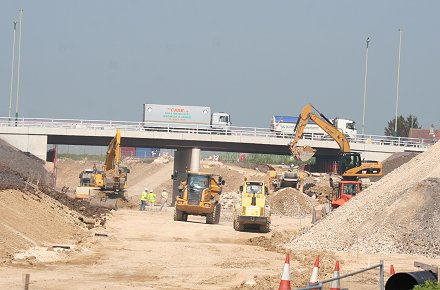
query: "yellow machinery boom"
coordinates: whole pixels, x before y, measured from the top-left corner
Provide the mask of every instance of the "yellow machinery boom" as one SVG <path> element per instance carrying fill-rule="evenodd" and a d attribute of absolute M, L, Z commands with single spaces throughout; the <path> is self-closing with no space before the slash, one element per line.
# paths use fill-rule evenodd
<path fill-rule="evenodd" d="M 365 177 L 378 176 L 382 175 L 382 163 L 374 161 L 362 162 L 359 153 L 351 152 L 349 142 L 346 137 L 345 134 L 336 128 L 331 121 L 310 104 L 307 104 L 301 111 L 295 129 L 295 135 L 289 146 L 291 153 L 299 160 L 305 161 L 311 158 L 316 151 L 307 146 L 306 148 L 297 146 L 298 141 L 302 138 L 305 127 L 310 119 L 314 122 L 336 141 L 340 148 L 340 152 L 338 169 L 338 173 L 342 175 L 342 177 L 349 179 L 355 179 Z M 313 109 L 319 113 L 319 115 L 314 112 Z"/>

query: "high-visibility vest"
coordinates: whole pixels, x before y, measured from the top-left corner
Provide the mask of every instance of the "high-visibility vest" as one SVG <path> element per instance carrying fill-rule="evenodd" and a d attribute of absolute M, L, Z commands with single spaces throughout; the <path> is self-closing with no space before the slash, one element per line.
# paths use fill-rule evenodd
<path fill-rule="evenodd" d="M 156 198 L 156 194 L 152 192 L 151 191 L 148 195 L 148 200 L 151 202 L 155 202 Z"/>
<path fill-rule="evenodd" d="M 141 199 L 140 197 L 141 201 L 146 201 L 147 199 L 147 192 L 143 191 L 141 194 Z"/>
<path fill-rule="evenodd" d="M 161 195 L 163 199 L 167 199 L 168 197 L 168 192 L 164 191 L 161 193 Z"/>

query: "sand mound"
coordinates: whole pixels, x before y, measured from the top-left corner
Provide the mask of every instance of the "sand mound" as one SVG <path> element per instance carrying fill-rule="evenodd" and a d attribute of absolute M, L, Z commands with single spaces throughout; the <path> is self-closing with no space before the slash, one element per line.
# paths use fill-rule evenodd
<path fill-rule="evenodd" d="M 300 216 L 304 215 L 311 214 L 313 208 L 316 204 L 315 200 L 295 189 L 291 188 L 285 188 L 278 191 L 271 196 L 270 197 L 270 203 L 272 214 L 286 216 Z"/>
<path fill-rule="evenodd" d="M 309 231 L 291 241 L 287 246 L 288 248 L 325 249 L 337 251 L 354 250 L 369 253 L 386 253 L 418 254 L 430 257 L 440 257 L 440 232 L 437 225 L 440 221 L 440 188 L 440 143 L 437 143 L 428 150 L 401 166 L 361 193 L 344 206 L 339 208 L 333 212 Z"/>

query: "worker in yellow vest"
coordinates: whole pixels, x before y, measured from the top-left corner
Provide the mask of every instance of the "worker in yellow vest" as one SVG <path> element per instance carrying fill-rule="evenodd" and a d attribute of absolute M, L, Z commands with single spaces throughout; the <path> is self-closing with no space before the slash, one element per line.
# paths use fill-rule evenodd
<path fill-rule="evenodd" d="M 140 211 L 145 211 L 146 204 L 147 200 L 147 196 L 148 188 L 145 188 L 143 192 L 141 194 L 140 200 L 141 202 L 140 207 Z"/>
<path fill-rule="evenodd" d="M 154 206 L 156 199 L 156 194 L 152 191 L 154 190 L 150 190 L 150 193 L 148 195 L 148 199 L 150 207 L 150 210 L 153 211 L 154 211 Z"/>

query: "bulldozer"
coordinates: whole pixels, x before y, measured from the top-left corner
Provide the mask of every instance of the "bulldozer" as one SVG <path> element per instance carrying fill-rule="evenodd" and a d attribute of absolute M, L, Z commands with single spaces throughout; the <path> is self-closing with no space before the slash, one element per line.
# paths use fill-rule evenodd
<path fill-rule="evenodd" d="M 241 203 L 234 205 L 233 220 L 233 228 L 237 231 L 243 231 L 249 228 L 256 228 L 261 232 L 266 233 L 270 231 L 271 217 L 271 212 L 270 207 L 267 203 L 267 196 L 269 193 L 268 189 L 264 182 L 256 181 L 249 181 L 245 180 L 244 184 L 239 189 L 241 196 Z"/>
<path fill-rule="evenodd" d="M 121 156 L 120 152 L 121 134 L 118 128 L 115 136 L 108 145 L 105 162 L 101 171 L 95 164 L 93 168 L 84 170 L 79 174 L 80 184 L 75 191 L 75 198 L 80 199 L 90 199 L 95 196 L 101 200 L 105 199 L 110 196 L 118 196 L 123 195 L 127 186 L 127 176 L 130 171 L 127 167 L 120 165 Z M 105 204 L 109 202 L 97 202 L 100 204 Z M 113 201 L 109 207 L 113 207 Z"/>
<path fill-rule="evenodd" d="M 220 197 L 222 191 L 222 187 L 225 183 L 221 176 L 208 173 L 187 171 L 185 177 L 181 182 L 178 188 L 179 194 L 176 199 L 174 214 L 174 221 L 187 221 L 189 215 L 206 216 L 206 224 L 218 224 L 220 221 L 220 214 L 221 210 Z M 177 180 L 177 171 L 171 176 L 173 180 Z"/>

